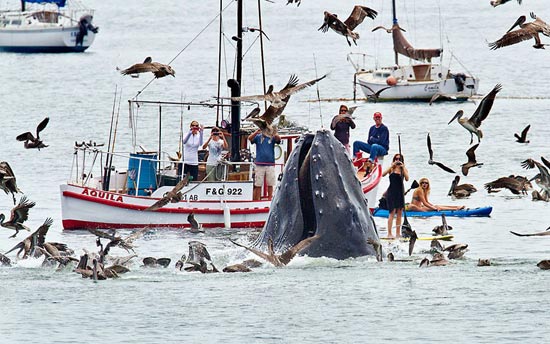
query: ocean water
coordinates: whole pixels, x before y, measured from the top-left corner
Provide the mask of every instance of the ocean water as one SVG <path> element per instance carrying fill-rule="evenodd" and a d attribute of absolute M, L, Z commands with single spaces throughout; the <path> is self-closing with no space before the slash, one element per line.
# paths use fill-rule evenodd
<path fill-rule="evenodd" d="M 205 242 L 218 269 L 251 257 L 226 239 L 248 236 L 249 230 L 212 230 L 199 235 L 173 230 L 155 230 L 136 242 L 138 257 L 127 274 L 115 280 L 94 283 L 68 270 L 59 272 L 40 267 L 41 260 L 18 261 L 12 268 L 0 268 L 0 343 L 22 343 L 34 338 L 46 343 L 103 342 L 167 342 L 339 343 L 404 341 L 419 343 L 442 341 L 489 343 L 546 342 L 550 339 L 547 290 L 550 274 L 536 267 L 538 261 L 550 258 L 550 244 L 545 237 L 518 238 L 508 231 L 541 232 L 550 225 L 550 205 L 504 191 L 488 195 L 482 184 L 506 175 L 517 174 L 533 177 L 535 172 L 522 169 L 520 163 L 527 158 L 550 157 L 550 128 L 547 123 L 550 101 L 546 85 L 550 75 L 550 51 L 531 49 L 532 41 L 491 52 L 486 43 L 497 39 L 521 16 L 533 11 L 543 19 L 550 20 L 549 6 L 539 1 L 512 2 L 493 9 L 487 1 L 470 0 L 459 2 L 398 0 L 398 16 L 408 38 L 417 47 L 438 47 L 443 40 L 444 57 L 454 71 L 466 70 L 481 79 L 480 94 L 488 93 L 498 82 L 504 86 L 483 126 L 484 138 L 476 153 L 483 166 L 461 180 L 475 185 L 479 191 L 466 200 L 453 200 L 446 196 L 453 176 L 427 164 L 426 134 L 430 131 L 435 158 L 458 170 L 466 158 L 470 134 L 456 123 L 446 124 L 460 108 L 470 117 L 479 101 L 441 103 L 359 103 L 352 140 L 366 139 L 373 112 L 380 111 L 391 132 L 390 155 L 398 152 L 397 135 L 401 136 L 402 148 L 412 179 L 430 178 L 432 185 L 431 200 L 438 204 L 461 204 L 471 207 L 493 205 L 491 218 L 448 218 L 456 242 L 470 245 L 465 257 L 444 267 L 418 268 L 419 261 L 429 255 L 429 242 L 418 242 L 410 262 L 380 264 L 370 257 L 339 261 L 323 258 L 297 257 L 287 268 L 262 267 L 249 274 L 203 274 L 178 272 L 172 265 L 185 252 L 190 239 Z M 139 93 L 142 100 L 191 101 L 211 100 L 217 91 L 218 21 L 211 22 L 219 12 L 218 1 L 162 1 L 84 2 L 96 10 L 94 20 L 100 31 L 92 47 L 83 54 L 25 54 L 2 53 L 0 57 L 0 91 L 3 131 L 0 137 L 0 160 L 10 163 L 25 194 L 38 205 L 31 210 L 28 225 L 35 229 L 49 216 L 55 220 L 47 239 L 65 242 L 79 254 L 85 249 L 96 251 L 94 236 L 86 232 L 62 232 L 59 185 L 69 179 L 74 141 L 107 142 L 115 87 L 122 100 L 117 148 L 131 149 L 125 100 Z M 336 100 L 318 102 L 315 87 L 294 96 L 287 108 L 287 117 L 314 130 L 327 125 L 341 103 L 335 99 L 353 97 L 353 67 L 345 60 L 349 52 L 369 54 L 367 63 L 392 64 L 391 37 L 382 31 L 371 33 L 373 25 L 391 26 L 390 1 L 304 0 L 299 8 L 278 0 L 274 3 L 262 2 L 264 30 L 270 39 L 265 41 L 267 83 L 280 89 L 294 72 L 304 81 L 329 73 L 318 87 L 320 98 Z M 361 35 L 357 46 L 349 47 L 344 38 L 334 33 L 316 31 L 322 25 L 324 9 L 346 18 L 356 2 L 380 11 L 376 21 L 366 20 L 357 30 Z M 177 151 L 180 114 L 187 123 L 194 119 L 213 125 L 217 114 L 210 108 L 163 108 L 166 151 Z M 245 35 L 243 94 L 262 93 L 258 42 L 251 33 Z M 145 88 L 151 77 L 128 78 L 116 71 L 147 58 L 173 65 L 177 76 L 157 80 Z M 236 5 L 225 0 L 223 80 L 234 75 L 233 46 Z M 139 117 L 138 144 L 154 147 L 157 133 L 156 108 L 143 108 Z M 49 148 L 39 151 L 25 150 L 14 136 L 32 130 L 47 115 L 51 121 L 42 135 Z M 146 269 L 139 266 L 144 256 L 170 257 L 173 263 L 168 269 Z M 428 235 L 440 219 L 410 219 L 411 225 L 421 235 Z M 257 27 L 257 1 L 246 1 L 244 26 Z M 0 252 L 6 252 L 28 234 L 10 240 L 11 231 L 0 229 Z M 521 130 L 530 123 L 529 144 L 516 144 L 513 134 Z M 406 244 L 392 243 L 383 248 L 405 260 Z M 11 196 L 0 196 L 0 212 L 8 214 L 12 206 Z M 492 267 L 476 267 L 478 258 L 491 258 Z M 386 219 L 374 218 L 384 236 Z M 125 251 L 114 249 L 112 254 L 126 255 Z"/>

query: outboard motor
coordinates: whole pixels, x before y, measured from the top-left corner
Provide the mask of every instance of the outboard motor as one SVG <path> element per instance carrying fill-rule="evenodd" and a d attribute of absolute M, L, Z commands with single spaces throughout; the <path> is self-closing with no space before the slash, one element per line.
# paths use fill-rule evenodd
<path fill-rule="evenodd" d="M 458 92 L 462 92 L 464 89 L 464 87 L 466 79 L 466 75 L 462 73 L 457 73 L 459 74 L 454 74 L 453 77 L 455 81 L 456 87 L 457 85 L 457 90 Z"/>
<path fill-rule="evenodd" d="M 82 47 L 84 36 L 88 35 L 88 30 L 92 31 L 95 35 L 98 31 L 98 27 L 93 26 L 92 24 L 93 16 L 86 14 L 88 15 L 83 15 L 79 20 L 79 31 L 76 38 L 76 46 L 81 45 Z"/>

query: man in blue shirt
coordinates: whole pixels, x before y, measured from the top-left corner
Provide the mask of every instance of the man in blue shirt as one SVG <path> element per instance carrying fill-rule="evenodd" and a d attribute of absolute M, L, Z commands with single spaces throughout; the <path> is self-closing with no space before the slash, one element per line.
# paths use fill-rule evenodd
<path fill-rule="evenodd" d="M 269 200 L 271 200 L 276 179 L 275 174 L 275 155 L 274 150 L 275 144 L 282 142 L 280 137 L 277 133 L 272 137 L 264 136 L 260 129 L 258 129 L 248 137 L 249 141 L 253 144 L 256 144 L 255 175 L 254 181 L 253 196 L 253 200 L 260 200 L 261 196 L 261 189 L 265 182 L 267 185 L 267 191 Z"/>
<path fill-rule="evenodd" d="M 373 116 L 375 123 L 369 130 L 369 137 L 367 143 L 360 141 L 355 141 L 353 145 L 353 151 L 354 157 L 358 151 L 364 151 L 370 153 L 369 161 L 374 162 L 377 156 L 383 156 L 388 154 L 389 146 L 389 131 L 387 127 L 382 123 L 382 114 L 379 112 L 375 112 Z"/>

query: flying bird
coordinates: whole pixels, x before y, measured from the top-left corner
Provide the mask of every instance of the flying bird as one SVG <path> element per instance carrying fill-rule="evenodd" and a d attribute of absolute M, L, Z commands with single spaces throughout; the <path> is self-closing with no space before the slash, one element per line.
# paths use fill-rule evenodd
<path fill-rule="evenodd" d="M 288 0 L 287 4 L 286 5 L 293 3 L 296 3 L 297 5 L 297 7 L 299 7 L 301 3 L 301 0 Z"/>
<path fill-rule="evenodd" d="M 498 7 L 496 6 L 502 5 L 512 0 L 493 0 L 495 1 L 490 1 L 490 4 L 494 7 Z M 517 0 L 518 4 L 522 5 L 522 0 Z"/>
<path fill-rule="evenodd" d="M 17 136 L 16 139 L 19 141 L 24 141 L 24 147 L 27 149 L 31 149 L 36 148 L 39 150 L 48 146 L 44 144 L 40 138 L 40 132 L 44 130 L 47 125 L 49 121 L 49 117 L 47 117 L 37 126 L 36 133 L 36 137 L 30 132 L 26 132 Z"/>
<path fill-rule="evenodd" d="M 11 193 L 13 198 L 14 206 L 16 204 L 15 193 L 19 193 L 21 192 L 17 186 L 16 182 L 16 178 L 8 162 L 2 161 L 0 164 L 0 189 L 4 191 L 6 194 Z"/>
<path fill-rule="evenodd" d="M 110 241 L 105 248 L 100 250 L 100 256 L 106 256 L 110 248 L 118 246 L 124 249 L 129 252 L 131 251 L 134 252 L 133 240 L 134 241 L 144 235 L 149 229 L 148 227 L 144 227 L 123 238 L 117 235 L 116 231 L 107 231 L 96 229 L 89 229 L 87 230 L 98 237 L 98 239 L 103 238 L 110 240 Z M 96 242 L 97 246 L 102 246 L 100 242 Z"/>
<path fill-rule="evenodd" d="M 367 99 L 370 100 L 374 101 L 376 103 L 378 100 L 382 92 L 386 90 L 391 88 L 391 86 L 384 87 L 378 90 L 379 91 L 374 91 L 372 88 L 365 84 L 361 84 L 361 86 L 366 88 L 372 93 L 368 95 L 367 94 Z M 349 114 L 349 109 L 348 112 Z"/>
<path fill-rule="evenodd" d="M 182 199 L 182 195 L 181 191 L 189 182 L 189 178 L 190 174 L 188 172 L 174 187 L 173 189 L 165 193 L 164 196 L 152 205 L 143 211 L 155 211 L 163 207 L 169 203 L 179 203 Z"/>
<path fill-rule="evenodd" d="M 543 157 L 541 157 L 542 161 L 543 161 L 544 165 L 532 159 L 527 159 L 522 162 L 522 167 L 528 169 L 532 169 L 536 167 L 540 170 L 537 178 L 537 184 L 542 188 L 544 193 L 550 196 L 550 174 L 548 170 L 550 167 L 550 162 Z"/>
<path fill-rule="evenodd" d="M 490 50 L 495 50 L 507 46 L 513 45 L 532 38 L 535 39 L 535 45 L 532 46 L 536 49 L 543 49 L 547 44 L 542 44 L 539 35 L 540 34 L 550 37 L 550 26 L 531 12 L 530 15 L 534 21 L 529 23 L 525 23 L 527 19 L 524 15 L 520 16 L 510 29 L 498 40 L 489 44 Z M 519 29 L 512 31 L 516 26 L 520 27 Z"/>
<path fill-rule="evenodd" d="M 351 45 L 349 38 L 351 38 L 355 45 L 357 45 L 356 40 L 359 39 L 359 34 L 353 31 L 358 25 L 362 23 L 365 17 L 375 19 L 378 12 L 365 6 L 355 5 L 349 17 L 343 22 L 338 18 L 336 14 L 333 14 L 327 11 L 324 12 L 324 24 L 318 29 L 326 33 L 329 28 L 337 33 L 345 37 L 350 47 Z"/>
<path fill-rule="evenodd" d="M 433 150 L 432 150 L 430 134 L 428 132 L 427 137 L 427 144 L 429 155 L 428 165 L 435 165 L 442 169 L 443 170 L 450 173 L 456 174 L 456 172 L 450 168 L 439 162 L 433 160 Z"/>
<path fill-rule="evenodd" d="M 468 197 L 473 193 L 477 191 L 477 189 L 471 184 L 466 183 L 464 184 L 459 184 L 460 180 L 460 176 L 456 175 L 453 181 L 450 189 L 448 193 L 448 196 L 453 196 L 457 198 L 463 198 Z"/>
<path fill-rule="evenodd" d="M 171 66 L 157 62 L 153 62 L 151 57 L 147 57 L 143 63 L 138 63 L 133 65 L 128 68 L 119 72 L 123 75 L 136 75 L 140 73 L 152 72 L 156 78 L 160 78 L 164 77 L 168 75 L 175 77 L 175 72 Z"/>
<path fill-rule="evenodd" d="M 14 235 L 9 237 L 14 239 L 20 230 L 25 230 L 30 231 L 30 229 L 26 226 L 22 224 L 28 220 L 28 215 L 30 208 L 35 207 L 35 202 L 30 202 L 24 195 L 20 200 L 18 204 L 11 210 L 11 214 L 10 219 L 6 222 L 4 222 L 5 218 L 5 214 L 0 214 L 0 225 L 3 227 L 15 230 L 16 231 Z"/>
<path fill-rule="evenodd" d="M 516 132 L 514 135 L 516 138 L 516 142 L 521 143 L 528 143 L 531 141 L 527 140 L 526 141 L 527 134 L 530 128 L 530 125 L 527 125 L 523 130 L 520 135 L 519 136 Z"/>
<path fill-rule="evenodd" d="M 477 163 L 475 155 L 475 151 L 479 145 L 479 143 L 467 150 L 466 154 L 468 158 L 468 162 L 464 164 L 461 165 L 462 169 L 463 176 L 467 176 L 470 168 L 474 167 L 481 166 L 484 164 L 482 163 Z"/>
<path fill-rule="evenodd" d="M 512 175 L 508 177 L 501 177 L 493 181 L 489 182 L 484 185 L 485 189 L 489 192 L 493 192 L 493 189 L 500 189 L 505 188 L 509 190 L 516 195 L 523 194 L 527 194 L 527 190 L 531 188 L 530 182 L 524 177 Z"/>
<path fill-rule="evenodd" d="M 492 108 L 496 95 L 500 92 L 502 88 L 502 84 L 497 84 L 481 101 L 473 115 L 469 118 L 462 118 L 463 114 L 464 114 L 463 110 L 459 110 L 455 115 L 449 122 L 448 124 L 452 123 L 456 118 L 460 125 L 461 125 L 470 132 L 471 138 L 470 144 L 474 143 L 473 142 L 473 135 L 475 134 L 478 139 L 478 144 L 483 136 L 482 132 L 479 128 L 481 125 L 483 120 L 486 119 Z"/>
<path fill-rule="evenodd" d="M 47 218 L 43 224 L 34 232 L 11 249 L 4 254 L 7 254 L 19 248 L 19 250 L 16 255 L 19 259 L 22 252 L 23 254 L 22 259 L 29 257 L 33 257 L 33 253 L 40 247 L 44 247 L 45 237 L 50 227 L 53 223 L 53 219 Z"/>
<path fill-rule="evenodd" d="M 253 110 L 254 116 L 248 116 L 247 120 L 252 122 L 260 128 L 265 136 L 270 137 L 276 134 L 276 127 L 272 125 L 273 121 L 283 112 L 290 98 L 290 96 L 308 87 L 313 85 L 326 77 L 326 75 L 302 84 L 298 84 L 298 79 L 296 75 L 292 75 L 284 88 L 279 91 L 273 91 L 273 85 L 270 85 L 266 94 L 262 95 L 235 97 L 230 98 L 233 101 L 269 101 L 270 105 L 266 111 L 261 116 L 257 116 L 258 110 Z"/>

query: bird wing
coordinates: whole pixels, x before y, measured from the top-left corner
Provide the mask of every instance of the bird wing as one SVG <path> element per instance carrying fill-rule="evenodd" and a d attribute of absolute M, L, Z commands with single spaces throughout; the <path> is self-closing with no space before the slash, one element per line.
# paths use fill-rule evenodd
<path fill-rule="evenodd" d="M 244 248 L 249 251 L 253 253 L 271 263 L 275 265 L 275 261 L 274 257 L 263 252 L 257 249 L 243 245 L 231 239 L 229 239 L 232 243 L 240 247 Z"/>
<path fill-rule="evenodd" d="M 128 243 L 126 244 L 130 244 L 134 241 L 142 237 L 150 228 L 148 227 L 144 227 L 132 233 L 125 238 L 124 237 L 124 242 Z"/>
<path fill-rule="evenodd" d="M 546 164 L 546 167 L 550 168 L 550 161 L 549 161 L 542 156 L 541 155 L 541 160 L 544 164 L 545 166 Z"/>
<path fill-rule="evenodd" d="M 270 100 L 272 99 L 272 95 L 271 94 L 267 94 L 265 95 L 255 95 L 249 96 L 231 97 L 232 102 L 233 101 L 242 101 L 255 102 L 259 101 Z"/>
<path fill-rule="evenodd" d="M 546 236 L 550 235 L 550 233 L 549 231 L 534 233 L 524 234 L 515 232 L 513 231 L 509 231 L 513 234 L 517 236 Z"/>
<path fill-rule="evenodd" d="M 166 196 L 165 196 L 160 199 L 152 205 L 147 208 L 146 208 L 142 211 L 155 211 L 163 207 L 169 203 L 172 197 L 173 196 L 168 195 Z"/>
<path fill-rule="evenodd" d="M 268 124 L 272 124 L 275 119 L 280 115 L 281 115 L 285 108 L 286 108 L 286 101 L 284 105 L 279 107 L 275 107 L 270 105 L 266 111 L 258 118 L 263 120 Z M 255 120 L 254 123 L 258 123 Z"/>
<path fill-rule="evenodd" d="M 313 241 L 314 241 L 320 237 L 319 235 L 314 235 L 316 236 L 309 237 L 303 240 L 302 240 L 292 247 L 279 256 L 279 260 L 283 265 L 287 265 L 299 252 L 311 245 Z"/>
<path fill-rule="evenodd" d="M 92 228 L 88 228 L 88 231 L 93 234 L 101 238 L 109 239 L 110 240 L 114 240 L 116 237 L 116 232 L 109 232 L 102 230 Z"/>
<path fill-rule="evenodd" d="M 35 233 L 36 235 L 37 233 L 37 245 L 39 246 L 43 246 L 45 242 L 45 238 L 48 231 L 50 227 L 53 223 L 53 219 L 48 217 L 43 224 L 39 227 Z"/>
<path fill-rule="evenodd" d="M 190 213 L 187 218 L 187 219 L 189 223 L 193 229 L 199 229 L 200 227 L 199 223 L 198 222 L 194 217 L 194 214 L 192 213 Z"/>
<path fill-rule="evenodd" d="M 484 184 L 485 189 L 489 190 L 492 189 L 496 189 L 505 188 L 509 189 L 512 193 L 517 194 L 519 194 L 522 187 L 521 183 L 517 180 L 513 178 L 507 177 L 502 177 L 490 182 Z"/>
<path fill-rule="evenodd" d="M 497 94 L 502 88 L 502 84 L 497 84 L 481 101 L 473 115 L 470 117 L 470 121 L 472 121 L 476 127 L 480 126 L 482 121 L 487 117 L 493 105 L 495 98 Z"/>
<path fill-rule="evenodd" d="M 137 63 L 139 64 L 135 64 L 128 68 L 121 71 L 121 74 L 125 75 L 149 72 L 154 72 L 158 71 L 158 67 L 151 63 Z"/>
<path fill-rule="evenodd" d="M 431 145 L 431 140 L 429 132 L 427 135 L 427 144 L 429 155 L 429 160 L 433 160 L 433 151 Z"/>
<path fill-rule="evenodd" d="M 45 119 L 41 121 L 37 127 L 36 138 L 39 139 L 39 133 L 44 130 L 49 122 L 49 117 L 46 117 Z"/>
<path fill-rule="evenodd" d="M 22 223 L 27 220 L 28 220 L 28 215 L 30 208 L 34 207 L 36 202 L 32 202 L 27 199 L 24 195 L 20 200 L 20 201 L 11 211 L 11 217 L 10 222 L 13 221 L 20 223 Z"/>
<path fill-rule="evenodd" d="M 495 42 L 489 43 L 490 50 L 495 50 L 503 47 L 508 46 L 522 42 L 528 40 L 532 38 L 538 37 L 537 31 L 533 30 L 533 26 L 530 25 L 523 28 L 508 32 Z"/>
<path fill-rule="evenodd" d="M 523 130 L 521 133 L 521 137 L 519 139 L 523 141 L 527 140 L 526 139 L 527 134 L 530 128 L 530 125 L 527 125 Z"/>
<path fill-rule="evenodd" d="M 152 58 L 150 57 L 146 57 L 143 63 L 145 64 L 146 63 L 151 63 L 152 62 Z"/>
<path fill-rule="evenodd" d="M 355 5 L 349 17 L 346 19 L 344 23 L 350 30 L 354 30 L 357 26 L 363 22 L 364 18 L 368 16 L 370 19 L 375 19 L 377 15 L 377 11 L 376 11 L 365 6 Z"/>
<path fill-rule="evenodd" d="M 470 163 L 475 164 L 476 162 L 475 151 L 479 145 L 479 144 L 480 143 L 476 144 L 467 150 L 466 154 L 468 158 L 468 163 Z"/>
<path fill-rule="evenodd" d="M 4 175 L 3 178 L 10 177 L 15 177 L 15 176 L 12 169 L 8 162 L 4 161 L 3 161 L 1 162 L 0 163 L 0 173 Z"/>
<path fill-rule="evenodd" d="M 325 11 L 324 14 L 324 21 L 322 25 L 318 30 L 319 31 L 321 31 L 325 33 L 327 32 L 330 26 L 329 27 L 329 22 L 333 21 L 334 20 L 338 20 L 337 17 L 332 14 L 332 13 Z"/>
<path fill-rule="evenodd" d="M 34 135 L 30 132 L 26 132 L 22 134 L 21 134 L 16 137 L 16 140 L 21 141 L 35 141 L 35 139 Z"/>
<path fill-rule="evenodd" d="M 319 81 L 325 78 L 327 76 L 326 74 L 321 77 L 301 84 L 295 86 L 289 87 L 285 86 L 279 93 L 281 96 L 281 98 L 285 98 L 302 90 L 313 85 Z"/>
<path fill-rule="evenodd" d="M 433 163 L 440 168 L 447 172 L 455 174 L 457 173 L 452 169 L 439 162 L 434 161 Z"/>

